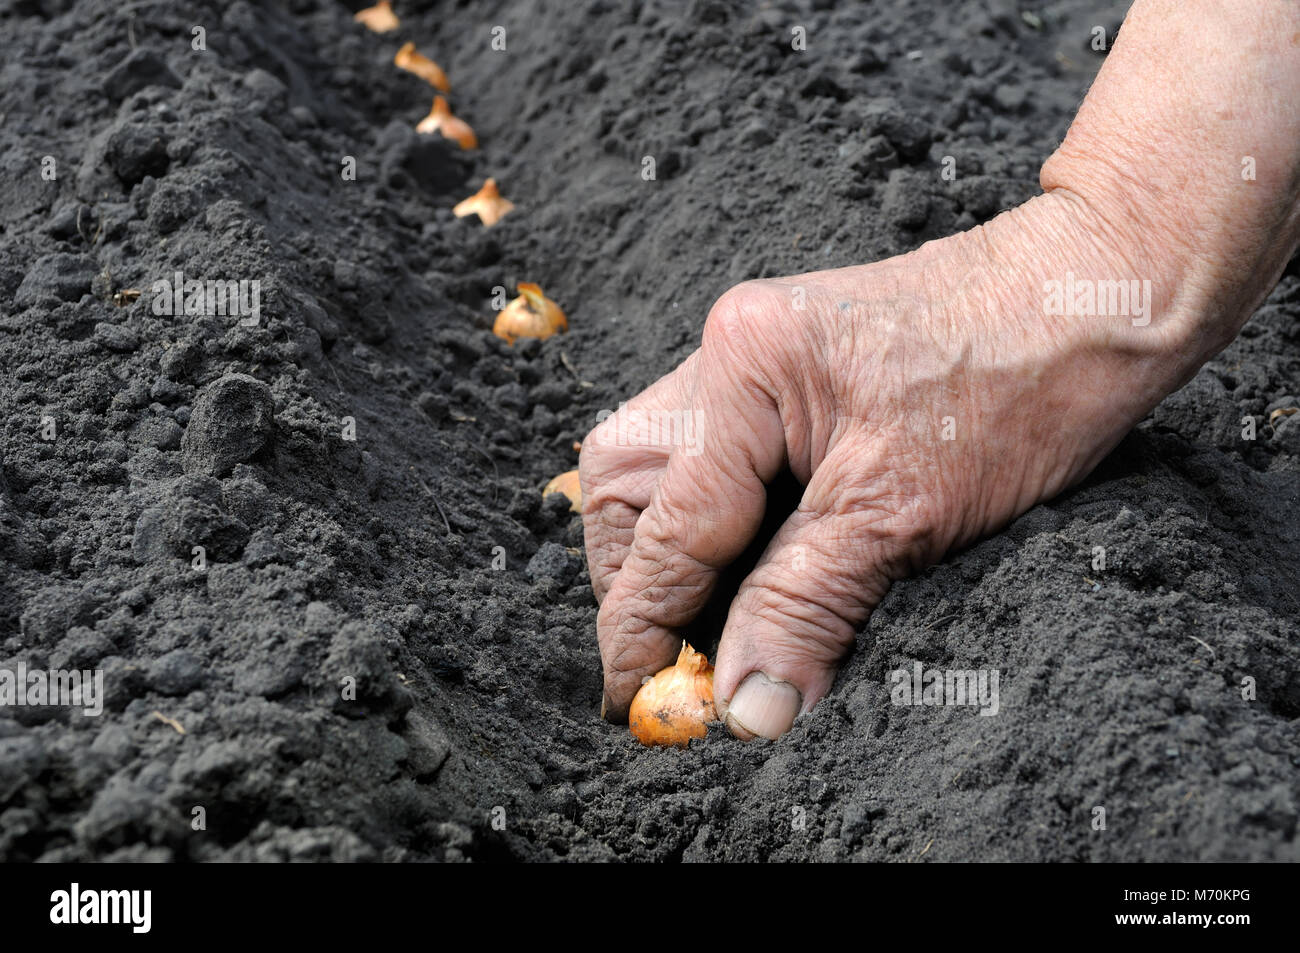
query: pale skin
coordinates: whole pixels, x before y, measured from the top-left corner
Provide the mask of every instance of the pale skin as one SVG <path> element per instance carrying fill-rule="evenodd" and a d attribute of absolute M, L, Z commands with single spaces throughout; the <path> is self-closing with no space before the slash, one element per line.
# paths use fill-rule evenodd
<path fill-rule="evenodd" d="M 754 540 L 766 505 L 765 487 L 787 466 L 805 487 L 800 504 L 768 546 L 733 600 L 717 651 L 715 684 L 719 715 L 738 738 L 778 737 L 825 696 L 855 636 L 892 583 L 999 527 L 1084 477 L 1138 421 L 1231 341 L 1271 289 L 1300 242 L 1300 3 L 1295 0 L 1137 0 L 1065 140 L 1040 171 L 1043 193 L 983 225 L 882 262 L 736 286 L 713 305 L 697 351 L 586 437 L 580 459 L 586 546 L 598 617 L 606 717 L 622 719 L 643 679 L 674 661 L 685 625 L 703 609 L 720 574 Z M 1149 324 L 1124 316 L 1046 314 L 1044 288 L 1067 274 L 1096 279 L 1151 280 Z M 615 435 L 631 409 L 695 413 L 703 425 L 697 446 L 632 446 Z"/>

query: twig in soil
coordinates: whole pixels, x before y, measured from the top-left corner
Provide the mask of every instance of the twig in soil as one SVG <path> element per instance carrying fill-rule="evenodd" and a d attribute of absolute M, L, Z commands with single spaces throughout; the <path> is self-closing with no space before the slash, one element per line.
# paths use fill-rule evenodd
<path fill-rule="evenodd" d="M 1122 726 L 1113 730 L 1120 734 L 1131 734 L 1137 732 L 1145 732 L 1168 727 L 1170 721 L 1166 720 L 1161 721 L 1130 726 Z"/>
<path fill-rule="evenodd" d="M 1280 418 L 1285 418 L 1300 412 L 1300 408 L 1296 407 L 1287 407 L 1273 410 L 1269 415 L 1268 422 L 1270 427 L 1276 429 L 1275 422 Z"/>
<path fill-rule="evenodd" d="M 934 843 L 934 838 L 931 838 L 925 846 L 917 855 L 915 859 L 918 859 L 926 854 Z"/>
<path fill-rule="evenodd" d="M 339 393 L 343 393 L 343 390 L 339 376 L 331 361 L 329 359 L 327 355 L 321 354 L 326 364 L 330 369 L 336 383 L 336 387 Z"/>
<path fill-rule="evenodd" d="M 957 619 L 959 614 L 954 613 L 936 620 L 927 625 L 927 630 L 933 630 L 937 626 Z"/>
<path fill-rule="evenodd" d="M 182 725 L 175 719 L 165 716 L 159 710 L 154 710 L 151 715 L 163 723 L 171 727 L 178 733 L 182 735 L 187 734 Z"/>
<path fill-rule="evenodd" d="M 431 499 L 443 520 L 446 529 L 446 533 L 449 537 L 452 531 L 447 517 L 436 496 L 424 481 L 416 474 L 416 480 L 425 492 Z"/>
<path fill-rule="evenodd" d="M 98 219 L 96 231 L 94 235 L 88 238 L 85 234 L 82 225 L 82 210 L 83 206 L 78 206 L 76 225 L 78 233 L 83 240 L 85 242 L 92 247 L 98 243 L 99 239 L 102 234 L 104 223 L 102 216 Z"/>
<path fill-rule="evenodd" d="M 1195 641 L 1208 650 L 1211 654 L 1214 660 L 1217 661 L 1217 654 L 1213 648 L 1213 647 L 1198 637 L 1194 635 L 1189 634 L 1188 637 Z"/>
<path fill-rule="evenodd" d="M 578 382 L 581 387 L 587 388 L 594 387 L 594 383 L 586 380 L 582 379 L 579 373 L 566 352 L 561 351 L 560 356 L 562 364 L 566 367 Z"/>
<path fill-rule="evenodd" d="M 493 495 L 492 504 L 495 508 L 498 500 L 500 476 L 499 473 L 499 468 L 495 458 L 479 447 L 471 443 L 470 445 L 473 449 L 490 462 L 494 472 Z"/>

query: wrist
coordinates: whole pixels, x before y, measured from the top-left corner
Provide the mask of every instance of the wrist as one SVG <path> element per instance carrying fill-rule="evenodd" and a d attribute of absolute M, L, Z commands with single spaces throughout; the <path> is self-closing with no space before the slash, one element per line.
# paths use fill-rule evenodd
<path fill-rule="evenodd" d="M 1158 249 L 1135 249 L 1124 235 L 1106 232 L 1106 220 L 1093 221 L 1087 206 L 1068 190 L 1042 194 L 981 226 L 920 250 L 919 259 L 930 287 L 943 289 L 943 324 L 959 344 L 970 419 L 1003 420 L 1020 413 L 1055 476 L 1044 485 L 1055 492 L 1089 469 L 1166 395 L 1184 384 L 1201 364 L 1194 323 L 1177 312 L 1191 306 L 1165 300 L 1168 290 L 1187 296 L 1176 280 L 1179 259 Z"/>
<path fill-rule="evenodd" d="M 1044 282 L 1044 310 L 1090 319 L 1086 324 L 1100 349 L 1139 361 L 1155 361 L 1182 374 L 1193 371 L 1235 336 L 1238 326 L 1227 329 L 1215 301 L 1223 280 L 1203 263 L 1207 258 L 1191 246 L 1164 208 L 1146 205 L 1120 183 L 1101 185 L 1094 179 L 1059 181 L 1046 177 L 1046 191 L 1029 202 L 1038 214 L 1030 217 L 1030 232 L 1050 230 L 1059 235 L 1058 248 L 1044 265 L 1050 277 Z M 1062 303 L 1052 299 L 1052 291 L 1063 283 Z"/>
<path fill-rule="evenodd" d="M 998 332 L 1041 341 L 1044 351 L 1092 368 L 1122 383 L 1134 421 L 1187 379 L 1217 347 L 1207 340 L 1208 297 L 1188 274 L 1180 248 L 1145 240 L 1127 217 L 1099 213 L 1095 203 L 1062 186 L 1035 197 L 967 234 L 991 280 L 981 281 L 988 309 L 1020 325 Z"/>
<path fill-rule="evenodd" d="M 1156 314 L 1168 339 L 1170 358 L 1194 369 L 1229 343 L 1272 288 L 1300 241 L 1300 113 L 1293 106 L 1300 94 L 1300 6 L 1279 0 L 1136 0 L 1126 18 L 1122 34 L 1060 146 L 1041 169 L 1042 188 L 1074 205 L 1076 218 L 1094 248 L 1123 258 L 1136 273 L 1152 279 Z M 1231 34 L 1235 42 L 1226 48 L 1221 37 Z"/>
<path fill-rule="evenodd" d="M 1219 189 L 1187 187 L 1191 194 L 1173 198 L 1167 189 L 1142 182 L 1137 174 L 1120 172 L 1116 164 L 1093 160 L 1078 162 L 1058 152 L 1045 164 L 1041 178 L 1045 193 L 1034 201 L 1059 204 L 1078 254 L 1096 262 L 1097 278 L 1136 281 L 1147 292 L 1143 302 L 1146 313 L 1128 327 L 1122 322 L 1104 322 L 1108 343 L 1118 350 L 1153 354 L 1177 368 L 1184 379 L 1231 342 L 1278 277 L 1287 257 L 1253 245 L 1248 237 L 1261 234 L 1265 226 Z"/>

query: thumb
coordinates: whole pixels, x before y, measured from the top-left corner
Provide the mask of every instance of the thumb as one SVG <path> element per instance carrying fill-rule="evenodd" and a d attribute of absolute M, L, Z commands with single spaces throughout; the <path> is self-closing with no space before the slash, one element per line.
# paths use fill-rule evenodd
<path fill-rule="evenodd" d="M 775 739 L 790 729 L 796 716 L 809 710 L 829 691 L 840 661 L 852 647 L 857 630 L 888 589 L 900 554 L 901 520 L 875 486 L 855 486 L 843 477 L 863 468 L 843 442 L 813 475 L 798 509 L 786 521 L 740 589 L 733 602 L 718 649 L 713 686 L 719 714 L 735 736 L 746 740 L 758 736 Z"/>

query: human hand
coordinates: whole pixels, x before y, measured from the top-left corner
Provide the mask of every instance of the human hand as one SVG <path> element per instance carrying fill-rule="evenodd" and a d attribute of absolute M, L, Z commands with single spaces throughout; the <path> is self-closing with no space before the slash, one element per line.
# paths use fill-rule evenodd
<path fill-rule="evenodd" d="M 1300 244 L 1300 59 L 1296 5 L 1236 0 L 1139 0 L 1062 146 L 1042 169 L 1043 194 L 979 227 L 881 263 L 736 286 L 713 307 L 697 352 L 595 429 L 584 443 L 580 462 L 588 559 L 600 610 L 597 623 L 608 713 L 622 717 L 643 678 L 673 661 L 680 629 L 700 613 L 720 574 L 755 538 L 765 507 L 765 486 L 785 466 L 806 486 L 802 500 L 740 587 L 721 635 L 714 680 L 718 711 L 736 735 L 777 737 L 826 693 L 855 633 L 892 581 L 995 528 L 1087 473 L 1133 424 L 1233 338 Z M 1052 307 L 1051 291 L 1077 278 L 1133 297 L 1093 314 Z M 698 425 L 689 446 L 661 441 L 664 421 Z M 1226 51 L 1217 38 L 1230 31 L 1239 41 Z"/>
<path fill-rule="evenodd" d="M 1043 195 L 979 229 L 929 244 L 910 254 L 870 265 L 742 284 L 723 295 L 708 317 L 700 347 L 685 362 L 598 426 L 584 443 L 580 462 L 589 565 L 600 608 L 598 623 L 608 713 L 621 718 L 644 677 L 671 663 L 680 644 L 679 630 L 701 611 L 723 569 L 751 544 L 766 508 L 765 486 L 787 466 L 806 488 L 802 500 L 739 588 L 721 637 L 714 680 L 720 718 L 740 737 L 777 737 L 826 693 L 856 631 L 893 581 L 942 556 L 945 551 L 990 531 L 1085 474 L 1159 398 L 1161 383 L 1134 366 L 1172 347 L 1166 331 L 1135 316 L 1095 319 L 1045 314 L 1042 276 L 1057 274 L 1122 274 L 1126 266 L 1091 236 L 1086 210 L 1066 193 Z"/>

